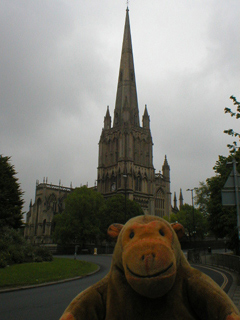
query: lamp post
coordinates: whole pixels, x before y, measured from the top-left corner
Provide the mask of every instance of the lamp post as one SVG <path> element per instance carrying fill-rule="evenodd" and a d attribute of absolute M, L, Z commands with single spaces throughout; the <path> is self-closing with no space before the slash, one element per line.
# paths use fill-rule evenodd
<path fill-rule="evenodd" d="M 191 193 L 192 204 L 193 212 L 193 239 L 195 242 L 195 232 L 196 234 L 195 226 L 195 222 L 194 207 L 193 192 L 195 189 L 195 188 L 193 189 L 188 189 L 185 191 L 190 191 Z"/>
<path fill-rule="evenodd" d="M 127 174 L 123 174 L 123 177 L 125 181 L 125 210 L 124 219 L 124 223 L 126 223 L 126 216 L 127 204 L 126 206 L 127 202 L 126 191 L 127 178 Z"/>

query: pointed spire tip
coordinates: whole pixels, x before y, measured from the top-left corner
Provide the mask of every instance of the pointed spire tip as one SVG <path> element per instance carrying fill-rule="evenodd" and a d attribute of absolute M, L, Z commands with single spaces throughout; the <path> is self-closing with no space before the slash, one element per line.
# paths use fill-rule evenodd
<path fill-rule="evenodd" d="M 129 9 L 129 0 L 127 0 L 127 4 L 126 2 L 127 6 L 126 10 L 128 13 Z"/>

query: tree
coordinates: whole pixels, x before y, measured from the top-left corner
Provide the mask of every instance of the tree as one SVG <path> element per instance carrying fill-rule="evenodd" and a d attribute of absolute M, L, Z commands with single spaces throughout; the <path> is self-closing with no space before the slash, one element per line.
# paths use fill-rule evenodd
<path fill-rule="evenodd" d="M 205 217 L 203 213 L 198 210 L 198 209 L 194 208 L 194 217 L 193 214 L 193 207 L 187 204 L 184 204 L 179 212 L 171 214 L 170 218 L 170 222 L 172 223 L 177 221 L 183 225 L 187 235 L 188 233 L 189 237 L 190 241 L 194 234 L 195 231 L 196 233 L 196 237 L 203 239 L 205 234 L 208 230 L 207 218 Z"/>
<path fill-rule="evenodd" d="M 240 102 L 238 102 L 236 98 L 232 95 L 230 98 L 233 102 L 234 105 L 236 105 L 236 112 L 234 112 L 229 108 L 227 106 L 224 110 L 226 114 L 227 113 L 231 115 L 231 117 L 236 117 L 236 119 L 239 119 L 240 117 Z M 234 154 L 236 152 L 237 146 L 237 142 L 235 141 L 232 142 L 234 143 L 226 145 L 229 147 L 230 154 Z M 232 129 L 227 129 L 229 130 L 224 130 L 224 134 L 225 133 L 229 135 L 235 137 L 239 137 L 240 139 L 240 134 Z"/>
<path fill-rule="evenodd" d="M 196 194 L 194 198 L 195 203 L 199 211 L 203 213 L 206 217 L 208 215 L 208 211 L 207 207 L 209 200 L 210 194 L 208 186 L 205 182 L 201 181 L 203 182 L 198 183 L 200 184 L 200 187 L 195 189 L 195 194 Z"/>
<path fill-rule="evenodd" d="M 227 157 L 220 156 L 214 168 L 216 175 L 214 177 L 207 179 L 207 184 L 209 189 L 210 195 L 208 206 L 209 216 L 209 220 L 210 226 L 216 236 L 221 238 L 226 237 L 230 238 L 230 242 L 229 244 L 231 248 L 238 248 L 237 231 L 237 222 L 236 207 L 226 207 L 222 206 L 222 202 L 221 191 L 233 167 L 226 165 L 232 162 L 233 156 L 238 164 L 237 168 L 239 172 L 240 166 L 239 162 L 240 160 L 240 151 L 237 146 L 237 142 L 233 140 L 233 143 L 227 145 L 230 155 Z M 240 119 L 240 104 L 234 96 L 229 97 L 233 102 L 236 107 L 236 113 L 230 108 L 225 108 L 224 110 L 226 114 L 229 114 L 237 119 Z M 227 129 L 229 130 L 224 130 L 224 133 L 236 138 L 236 137 L 240 137 L 240 134 L 232 129 Z"/>
<path fill-rule="evenodd" d="M 105 204 L 102 208 L 101 207 L 99 220 L 100 220 L 101 235 L 101 239 L 107 239 L 107 230 L 109 226 L 113 223 L 119 223 L 124 224 L 131 218 L 135 216 L 142 215 L 144 214 L 144 213 L 141 207 L 137 202 L 126 199 L 126 213 L 125 210 L 125 197 L 122 195 L 116 195 L 106 200 Z"/>
<path fill-rule="evenodd" d="M 22 210 L 24 202 L 22 197 L 23 193 L 20 188 L 20 185 L 16 176 L 16 172 L 14 166 L 10 162 L 11 157 L 0 155 L 0 230 L 6 227 L 17 229 L 23 226 L 23 215 Z"/>
<path fill-rule="evenodd" d="M 228 166 L 228 163 L 232 163 L 233 156 L 238 164 L 238 172 L 240 168 L 240 151 L 237 146 L 237 142 L 233 140 L 233 143 L 226 146 L 229 148 L 230 155 L 227 157 L 219 156 L 214 167 L 215 176 L 207 179 L 205 184 L 202 182 L 196 192 L 197 194 L 195 198 L 200 210 L 207 215 L 210 229 L 214 234 L 218 238 L 228 237 L 230 240 L 229 247 L 234 248 L 238 248 L 237 231 L 237 222 L 236 207 L 224 207 L 222 204 L 222 200 L 221 191 L 232 169 L 232 166 Z M 224 108 L 225 112 L 238 119 L 240 118 L 240 104 L 233 95 L 230 98 L 237 107 L 236 113 L 229 108 Z M 232 129 L 224 130 L 225 133 L 233 137 L 240 137 L 240 134 L 236 132 Z"/>
<path fill-rule="evenodd" d="M 237 168 L 239 172 L 240 166 L 240 150 L 238 149 L 234 154 L 230 154 L 228 157 L 220 156 L 214 168 L 216 175 L 206 180 L 210 192 L 210 196 L 208 204 L 209 220 L 210 228 L 218 238 L 228 237 L 230 240 L 229 244 L 231 248 L 238 248 L 237 241 L 237 222 L 236 207 L 226 207 L 222 205 L 221 191 L 233 167 L 226 165 L 231 162 L 233 155 L 238 163 Z"/>
<path fill-rule="evenodd" d="M 77 243 L 84 247 L 85 242 L 92 241 L 96 241 L 96 240 L 100 234 L 100 230 L 99 209 L 103 206 L 104 202 L 103 196 L 99 193 L 85 186 L 80 188 L 76 188 L 73 192 L 68 195 L 65 201 L 65 208 L 64 212 L 55 216 L 53 222 L 56 224 L 53 236 L 55 242 L 66 244 L 71 243 L 69 244 Z"/>

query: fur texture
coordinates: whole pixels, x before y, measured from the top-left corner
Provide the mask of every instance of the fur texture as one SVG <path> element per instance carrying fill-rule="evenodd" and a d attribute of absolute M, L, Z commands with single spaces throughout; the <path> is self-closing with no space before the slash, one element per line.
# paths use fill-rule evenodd
<path fill-rule="evenodd" d="M 179 320 L 240 320 L 239 312 L 230 299 L 217 284 L 206 275 L 190 266 L 181 250 L 179 239 L 184 233 L 183 227 L 179 224 L 171 225 L 164 220 L 155 216 L 139 216 L 128 221 L 124 226 L 116 224 L 110 226 L 108 232 L 110 236 L 117 239 L 109 274 L 99 282 L 79 294 L 68 307 L 60 320 L 139 320 L 143 319 Z"/>

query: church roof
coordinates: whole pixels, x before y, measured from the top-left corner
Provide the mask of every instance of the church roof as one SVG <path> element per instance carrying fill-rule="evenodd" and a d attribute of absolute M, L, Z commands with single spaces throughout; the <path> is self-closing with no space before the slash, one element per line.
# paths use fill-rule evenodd
<path fill-rule="evenodd" d="M 133 55 L 131 36 L 129 16 L 129 10 L 127 7 L 126 14 L 124 33 L 123 40 L 121 57 L 118 82 L 116 101 L 114 113 L 114 122 L 113 126 L 123 125 L 127 123 L 139 127 L 139 115 L 135 75 Z"/>

